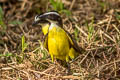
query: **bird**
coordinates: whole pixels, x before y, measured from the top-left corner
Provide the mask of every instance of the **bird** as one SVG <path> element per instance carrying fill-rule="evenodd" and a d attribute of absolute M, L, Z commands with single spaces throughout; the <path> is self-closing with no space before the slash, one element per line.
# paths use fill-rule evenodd
<path fill-rule="evenodd" d="M 74 40 L 69 32 L 63 28 L 63 23 L 62 18 L 58 12 L 56 11 L 50 11 L 48 12 L 42 13 L 35 16 L 33 24 L 33 26 L 38 25 L 42 27 L 42 31 L 45 37 L 44 40 L 44 46 L 48 51 L 51 57 L 53 63 L 55 58 L 56 59 L 63 61 L 68 62 L 69 62 L 69 61 L 74 59 L 81 51 L 81 49 L 78 45 L 76 41 Z"/>

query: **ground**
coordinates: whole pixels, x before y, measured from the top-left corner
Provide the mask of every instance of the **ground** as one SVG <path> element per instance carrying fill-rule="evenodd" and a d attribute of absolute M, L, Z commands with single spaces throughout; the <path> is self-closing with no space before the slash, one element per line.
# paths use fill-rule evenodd
<path fill-rule="evenodd" d="M 53 0 L 0 0 L 0 80 L 56 80 L 63 80 L 67 79 L 78 80 L 119 80 L 120 78 L 120 22 L 120 0 L 60 0 L 62 1 L 57 0 L 57 2 Z M 70 61 L 71 69 L 71 74 L 69 75 L 66 74 L 66 69 L 59 64 L 56 63 L 52 63 L 50 56 L 47 51 L 47 50 L 43 48 L 42 44 L 43 40 L 43 34 L 41 31 L 41 27 L 39 26 L 32 26 L 32 23 L 34 20 L 35 15 L 39 14 L 42 12 L 52 11 L 50 10 L 54 10 L 58 11 L 63 19 L 64 28 L 69 32 L 76 41 L 80 47 L 84 49 L 86 51 L 81 51 L 80 55 L 73 61 Z"/>

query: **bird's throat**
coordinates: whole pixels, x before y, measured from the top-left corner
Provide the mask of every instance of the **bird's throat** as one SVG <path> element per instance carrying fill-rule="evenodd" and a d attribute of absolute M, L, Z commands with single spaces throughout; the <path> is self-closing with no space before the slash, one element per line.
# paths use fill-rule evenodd
<path fill-rule="evenodd" d="M 54 29 L 52 28 L 58 28 L 58 25 L 54 23 L 50 23 L 52 24 L 46 24 L 42 25 L 42 31 L 44 34 L 45 35 L 50 31 Z"/>
<path fill-rule="evenodd" d="M 58 25 L 54 23 L 53 23 L 52 22 L 49 28 L 49 31 L 53 29 L 55 26 L 57 29 Z"/>
<path fill-rule="evenodd" d="M 43 25 L 42 26 L 42 31 L 44 34 L 45 36 L 48 32 L 48 30 L 50 26 L 49 24 L 45 24 Z"/>

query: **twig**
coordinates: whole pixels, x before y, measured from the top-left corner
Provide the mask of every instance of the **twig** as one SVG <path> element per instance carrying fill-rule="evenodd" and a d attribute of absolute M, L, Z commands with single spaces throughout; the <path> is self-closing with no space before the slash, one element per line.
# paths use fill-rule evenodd
<path fill-rule="evenodd" d="M 112 15 L 111 15 L 108 21 L 108 22 L 106 30 L 107 32 L 110 25 L 112 19 Z"/>
<path fill-rule="evenodd" d="M 103 24 L 108 22 L 109 19 L 107 18 L 108 19 L 101 20 L 96 24 L 98 25 Z"/>
<path fill-rule="evenodd" d="M 44 72 L 44 73 L 56 67 L 54 66 L 53 66 L 49 68 L 42 72 Z"/>
<path fill-rule="evenodd" d="M 80 64 L 84 61 L 90 52 L 90 50 L 86 55 L 80 62 Z"/>
<path fill-rule="evenodd" d="M 57 78 L 70 79 L 80 79 L 80 77 L 71 75 L 67 76 L 58 76 L 50 74 L 48 74 L 46 73 L 33 70 L 28 69 L 30 70 L 29 71 L 41 74 L 46 75 L 50 77 Z"/>
<path fill-rule="evenodd" d="M 21 7 L 21 11 L 22 11 L 26 8 L 24 7 L 27 2 L 27 0 L 23 0 L 22 6 Z"/>
<path fill-rule="evenodd" d="M 103 34 L 112 41 L 115 42 L 109 35 L 104 32 L 105 31 L 100 30 L 102 34 Z"/>
<path fill-rule="evenodd" d="M 21 72 L 25 73 L 28 77 L 28 80 L 31 80 L 30 75 L 29 76 L 28 72 L 21 70 L 20 70 L 13 66 L 9 65 L 8 66 L 10 67 L 4 68 L 1 69 L 4 70 L 14 69 Z"/>
<path fill-rule="evenodd" d="M 79 25 L 75 25 L 75 26 L 79 31 L 80 29 L 80 33 L 81 32 L 87 37 L 88 36 L 87 33 L 85 33 L 82 29 L 77 26 Z"/>
<path fill-rule="evenodd" d="M 41 74 L 49 76 L 54 76 L 55 77 L 57 75 L 46 74 L 48 73 L 42 72 L 41 72 L 29 69 L 28 71 Z"/>
<path fill-rule="evenodd" d="M 61 78 L 66 79 L 80 79 L 81 77 L 70 75 L 68 76 L 61 76 Z"/>
<path fill-rule="evenodd" d="M 120 30 L 113 24 L 112 23 L 113 26 L 120 35 Z"/>
<path fill-rule="evenodd" d="M 98 69 L 100 71 L 106 66 L 119 62 L 120 62 L 120 59 L 119 59 L 115 61 L 114 59 L 114 61 L 103 65 L 99 67 L 96 67 L 96 69 Z"/>
<path fill-rule="evenodd" d="M 74 5 L 76 0 L 73 0 L 69 9 L 70 10 L 72 10 L 73 6 Z"/>

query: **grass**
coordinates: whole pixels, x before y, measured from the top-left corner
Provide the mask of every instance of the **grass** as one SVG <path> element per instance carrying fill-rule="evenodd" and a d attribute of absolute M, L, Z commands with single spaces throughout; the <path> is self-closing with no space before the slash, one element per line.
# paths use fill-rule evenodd
<path fill-rule="evenodd" d="M 96 0 L 102 9 L 102 10 L 104 13 L 107 9 L 108 3 L 104 1 L 98 0 Z"/>
<path fill-rule="evenodd" d="M 10 22 L 9 23 L 9 24 L 16 25 L 21 25 L 23 23 L 20 21 L 15 20 Z"/>
<path fill-rule="evenodd" d="M 119 1 L 101 1 L 95 0 L 91 1 L 87 0 L 88 1 L 83 1 L 75 0 L 75 3 L 68 0 L 49 0 L 47 9 L 51 10 L 55 10 L 61 13 L 62 19 L 63 17 L 64 28 L 72 34 L 73 32 L 73 35 L 79 46 L 86 50 L 85 53 L 81 53 L 73 62 L 71 60 L 71 75 L 67 75 L 65 72 L 65 68 L 56 63 L 54 64 L 53 64 L 49 55 L 46 49 L 43 48 L 43 44 L 41 40 L 43 39 L 43 35 L 42 35 L 40 27 L 35 27 L 31 26 L 33 19 L 34 21 L 34 17 L 37 13 L 32 11 L 35 9 L 33 8 L 37 6 L 41 12 L 45 12 L 44 6 L 42 6 L 35 1 L 26 1 L 16 2 L 6 1 L 5 3 L 9 3 L 7 7 L 4 3 L 0 1 L 1 5 L 0 10 L 0 33 L 5 29 L 5 33 L 4 35 L 0 35 L 0 41 L 2 41 L 2 43 L 0 43 L 0 79 L 7 80 L 26 80 L 30 79 L 32 80 L 37 79 L 35 80 L 43 79 L 47 80 L 64 79 L 88 80 L 94 80 L 98 79 L 99 80 L 120 79 L 119 73 L 120 71 L 119 67 L 120 65 L 120 54 L 119 56 L 120 50 L 120 30 L 119 26 L 120 18 L 120 13 L 118 5 Z M 69 8 L 71 8 L 70 15 L 69 14 Z M 66 17 L 67 14 L 70 17 Z M 22 4 L 22 9 L 21 7 Z"/>
<path fill-rule="evenodd" d="M 0 26 L 1 24 L 0 28 L 1 26 L 4 31 L 6 28 L 6 23 L 5 25 L 3 18 L 4 20 L 4 13 L 1 6 L 0 7 Z"/>
<path fill-rule="evenodd" d="M 78 36 L 79 36 L 79 31 L 76 27 L 74 31 L 75 39 L 77 41 L 79 41 L 80 40 Z"/>
<path fill-rule="evenodd" d="M 25 37 L 23 35 L 22 37 L 22 41 L 21 39 L 22 43 L 22 52 L 23 54 L 28 45 L 25 41 Z"/>
<path fill-rule="evenodd" d="M 71 14 L 71 12 L 69 10 L 65 9 L 64 4 L 63 5 L 62 0 L 49 0 L 49 1 L 51 4 L 53 8 L 53 10 L 57 11 L 62 14 L 63 13 L 64 13 L 68 16 L 72 15 Z"/>
<path fill-rule="evenodd" d="M 94 21 L 94 20 L 93 18 L 91 22 L 88 26 L 88 22 L 87 25 L 86 25 L 88 29 L 88 42 L 90 42 L 92 38 L 95 31 L 94 30 L 94 25 L 93 27 Z"/>
<path fill-rule="evenodd" d="M 115 12 L 115 15 L 118 21 L 120 21 L 120 13 L 119 12 Z"/>

